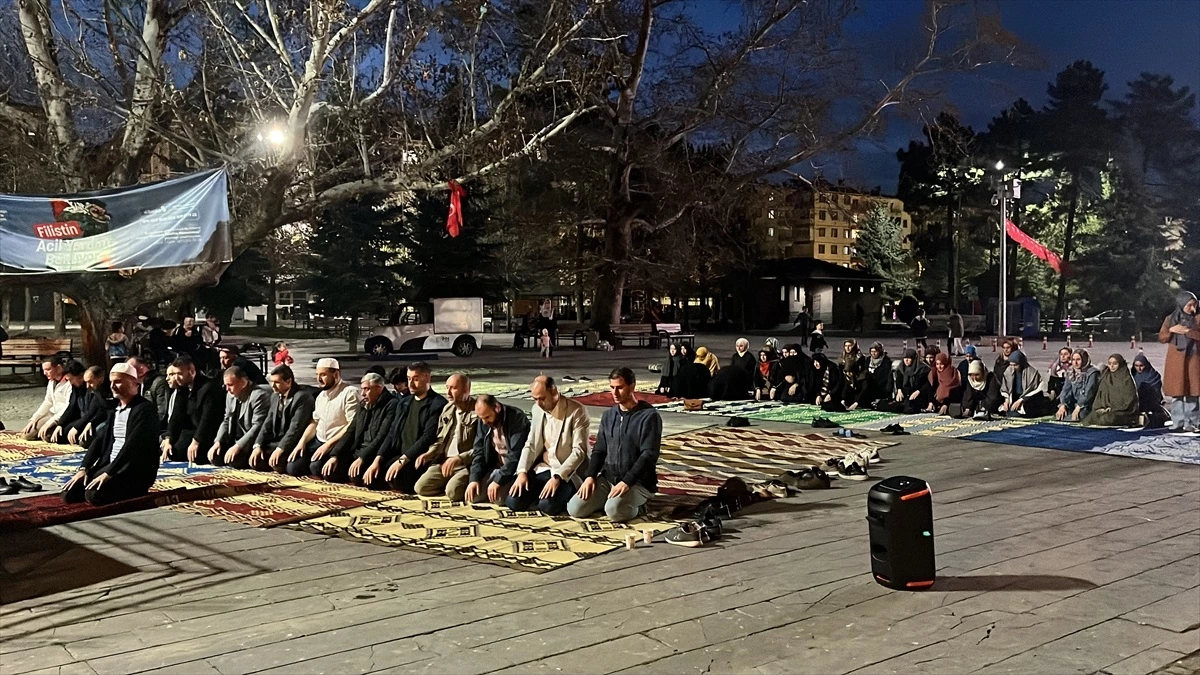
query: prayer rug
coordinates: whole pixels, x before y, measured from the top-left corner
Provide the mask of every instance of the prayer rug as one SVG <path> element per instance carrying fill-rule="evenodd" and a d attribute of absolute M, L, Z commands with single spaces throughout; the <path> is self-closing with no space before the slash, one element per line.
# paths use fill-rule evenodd
<path fill-rule="evenodd" d="M 784 404 L 777 407 L 754 412 L 744 415 L 752 419 L 809 424 L 817 417 L 825 418 L 844 426 L 894 419 L 894 414 L 872 410 L 858 410 L 842 412 L 825 412 L 819 406 L 803 404 Z"/>
<path fill-rule="evenodd" d="M 172 510 L 189 512 L 256 527 L 271 527 L 325 515 L 377 502 L 396 499 L 404 495 L 395 492 L 377 491 L 346 484 L 336 484 L 313 478 L 301 478 L 246 471 L 231 471 L 223 474 L 221 478 L 264 483 L 264 490 L 249 494 L 202 500 L 194 500 L 172 506 Z"/>
<path fill-rule="evenodd" d="M 1118 441 L 1094 448 L 1091 452 L 1127 457 L 1194 464 L 1200 464 L 1200 437 L 1192 437 L 1162 433 L 1155 435 Z"/>
<path fill-rule="evenodd" d="M 1039 422 L 1012 428 L 974 434 L 964 437 L 970 440 L 1060 450 L 1098 452 L 1101 446 L 1144 439 L 1165 434 L 1165 429 L 1127 431 L 1118 429 L 1082 427 L 1077 425 L 1067 425 L 1049 422 Z"/>
<path fill-rule="evenodd" d="M 546 516 L 536 512 L 516 512 L 489 504 L 469 505 L 442 499 L 405 498 L 382 502 L 304 521 L 290 526 L 297 529 L 390 546 L 403 547 L 460 558 L 503 565 L 526 571 L 541 572 L 555 569 L 617 549 L 625 545 L 626 536 L 632 534 L 641 539 L 643 529 L 660 533 L 675 527 L 672 522 L 648 521 L 619 524 L 610 521 Z"/>
<path fill-rule="evenodd" d="M 11 463 L 34 457 L 39 457 L 69 454 L 82 451 L 82 449 L 74 446 L 38 441 L 30 441 L 26 440 L 16 432 L 0 432 L 0 464 Z"/>
<path fill-rule="evenodd" d="M 697 410 L 686 410 L 683 401 L 677 401 L 656 405 L 660 412 L 666 413 L 671 412 L 717 416 L 738 416 L 749 417 L 761 412 L 782 408 L 784 404 L 773 401 L 709 401 L 705 400 L 701 409 Z"/>
<path fill-rule="evenodd" d="M 892 424 L 899 424 L 908 432 L 915 435 L 960 438 L 986 432 L 1017 428 L 1034 424 L 1037 420 L 1022 418 L 999 418 L 991 420 L 979 419 L 958 419 L 929 413 L 923 414 L 893 416 L 884 420 L 850 424 L 853 429 L 861 430 L 877 431 Z"/>
<path fill-rule="evenodd" d="M 66 485 L 82 464 L 84 453 L 76 452 L 70 454 L 34 457 L 16 462 L 0 462 L 0 473 L 13 477 L 25 477 L 32 482 L 42 485 L 47 490 L 58 489 Z M 158 473 L 158 481 L 170 478 L 181 478 L 206 475 L 227 470 L 205 465 L 201 466 L 191 465 L 185 462 L 166 462 L 161 464 Z"/>
<path fill-rule="evenodd" d="M 600 392 L 583 395 L 579 395 L 571 396 L 574 400 L 582 405 L 598 407 L 611 407 L 614 403 L 610 392 Z M 652 405 L 666 403 L 672 400 L 668 397 L 663 395 L 652 393 L 635 392 L 635 396 L 637 400 L 646 402 Z"/>
<path fill-rule="evenodd" d="M 488 394 L 501 398 L 525 400 L 532 400 L 529 383 L 513 383 L 486 381 L 481 380 L 471 382 L 471 393 L 475 395 Z M 564 382 L 560 380 L 557 383 L 560 393 L 570 397 L 579 397 L 609 392 L 608 380 L 604 379 L 585 382 Z M 646 393 L 652 393 L 656 387 L 656 383 L 638 382 L 635 391 Z"/>
<path fill-rule="evenodd" d="M 741 428 L 710 428 L 662 438 L 659 467 L 676 472 L 728 477 L 736 476 L 749 480 L 764 480 L 777 477 L 785 471 L 813 465 L 823 465 L 826 460 L 860 450 L 876 450 L 896 445 L 885 441 L 841 438 L 819 433 L 805 434 Z"/>

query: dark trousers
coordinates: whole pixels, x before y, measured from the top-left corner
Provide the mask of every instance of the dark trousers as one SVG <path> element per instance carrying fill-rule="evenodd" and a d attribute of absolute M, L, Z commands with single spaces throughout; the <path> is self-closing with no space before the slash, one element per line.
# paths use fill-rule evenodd
<path fill-rule="evenodd" d="M 77 483 L 69 490 L 63 492 L 63 499 L 66 504 L 84 502 L 96 506 L 101 506 L 147 494 L 153 484 L 153 477 L 149 481 L 132 479 L 122 475 L 110 475 L 109 479 L 99 488 L 88 490 L 85 486 L 95 477 L 105 472 L 108 467 L 107 465 L 89 471 L 86 480 Z"/>
<path fill-rule="evenodd" d="M 286 466 L 286 473 L 291 476 L 302 477 L 313 475 L 313 455 L 322 443 L 315 437 L 310 439 L 296 459 L 288 462 Z"/>
<path fill-rule="evenodd" d="M 309 475 L 323 478 L 329 482 L 344 483 L 349 480 L 348 473 L 350 465 L 355 459 L 352 455 L 344 458 L 339 458 L 333 472 L 328 476 L 324 476 L 322 473 L 326 465 L 334 456 L 332 451 L 319 459 L 310 461 L 309 468 Z M 369 465 L 369 463 L 365 462 L 363 463 Z"/>
<path fill-rule="evenodd" d="M 225 452 L 234 445 L 236 439 L 229 437 L 220 438 L 220 452 L 210 460 L 214 466 L 229 466 L 236 469 L 250 469 L 249 460 L 252 451 L 252 447 L 241 447 L 237 456 L 229 464 L 225 460 Z"/>
<path fill-rule="evenodd" d="M 182 462 L 188 462 L 187 450 L 194 438 L 193 431 L 184 431 L 176 441 L 172 443 L 171 449 L 169 457 L 171 461 Z M 209 447 L 199 447 L 195 464 L 204 464 L 208 463 L 207 452 Z"/>
<path fill-rule="evenodd" d="M 545 499 L 540 499 L 540 494 L 552 476 L 551 471 L 542 471 L 528 474 L 527 489 L 519 496 L 510 494 L 506 501 L 506 508 L 515 511 L 532 511 L 535 505 L 537 510 L 547 515 L 556 516 L 566 513 L 567 504 L 576 492 L 576 486 L 570 481 L 562 481 L 554 495 Z"/>

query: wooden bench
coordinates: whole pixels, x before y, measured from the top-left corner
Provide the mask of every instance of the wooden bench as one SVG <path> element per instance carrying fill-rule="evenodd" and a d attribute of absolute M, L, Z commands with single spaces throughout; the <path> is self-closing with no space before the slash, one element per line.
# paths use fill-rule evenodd
<path fill-rule="evenodd" d="M 47 357 L 59 355 L 65 358 L 71 357 L 73 352 L 73 341 L 69 338 L 51 338 L 34 337 L 30 338 L 11 338 L 3 343 L 0 347 L 3 351 L 3 356 L 0 356 L 0 367 L 10 367 L 14 373 L 19 369 L 28 368 L 35 373 L 39 371 L 42 360 Z"/>
<path fill-rule="evenodd" d="M 616 339 L 620 341 L 637 339 L 639 346 L 660 347 L 664 340 L 678 340 L 694 346 L 695 335 L 682 333 L 681 323 L 658 323 L 656 324 L 624 324 L 613 326 L 612 330 Z"/>

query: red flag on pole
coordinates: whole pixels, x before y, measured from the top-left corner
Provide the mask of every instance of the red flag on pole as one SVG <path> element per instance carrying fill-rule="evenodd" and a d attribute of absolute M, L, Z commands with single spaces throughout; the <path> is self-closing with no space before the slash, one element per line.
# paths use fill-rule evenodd
<path fill-rule="evenodd" d="M 446 228 L 451 238 L 459 236 L 461 231 L 462 221 L 461 198 L 466 192 L 464 188 L 456 182 L 452 180 L 449 181 L 450 199 L 450 204 L 448 218 Z"/>
<path fill-rule="evenodd" d="M 1059 255 L 1048 248 L 1017 227 L 1011 220 L 1006 220 L 1006 230 L 1008 235 L 1023 248 L 1036 257 L 1044 261 L 1061 276 L 1069 273 L 1069 268 L 1064 273 L 1064 265 Z"/>

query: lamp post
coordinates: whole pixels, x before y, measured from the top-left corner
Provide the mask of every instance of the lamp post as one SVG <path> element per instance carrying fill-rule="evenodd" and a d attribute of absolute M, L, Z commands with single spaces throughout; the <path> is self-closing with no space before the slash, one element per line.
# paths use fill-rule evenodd
<path fill-rule="evenodd" d="M 1007 225 L 1008 215 L 1007 210 L 1008 200 L 1011 194 L 1010 185 L 1003 171 L 1004 165 L 1003 161 L 997 161 L 995 168 L 1000 173 L 996 183 L 997 192 L 995 197 L 1000 209 L 1000 240 L 999 289 L 999 321 L 998 334 L 1001 338 L 1007 335 L 1008 318 L 1007 297 L 1008 299 L 1007 278 Z"/>

